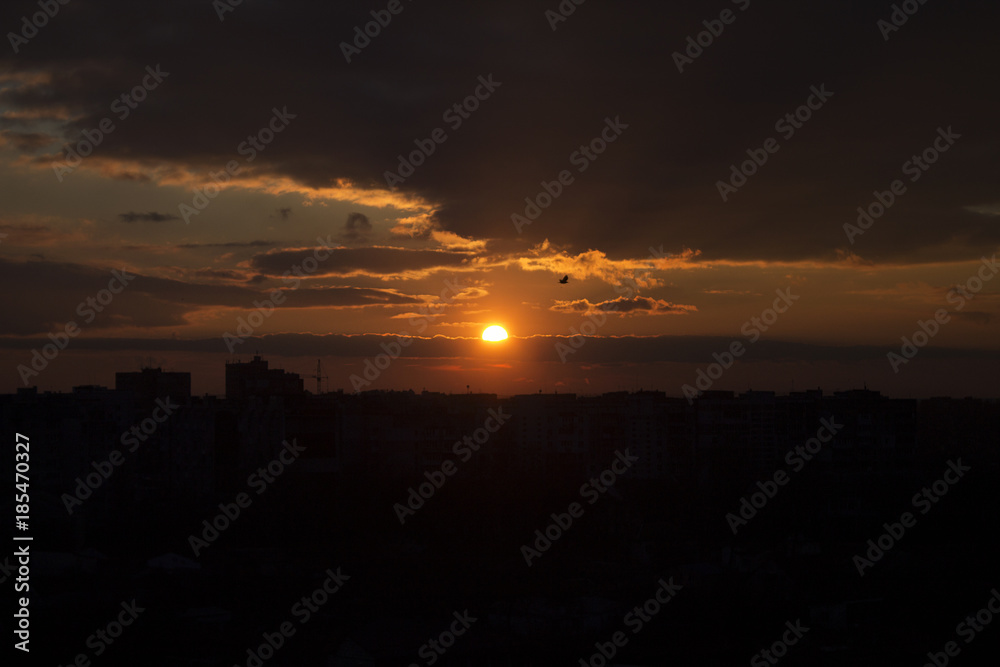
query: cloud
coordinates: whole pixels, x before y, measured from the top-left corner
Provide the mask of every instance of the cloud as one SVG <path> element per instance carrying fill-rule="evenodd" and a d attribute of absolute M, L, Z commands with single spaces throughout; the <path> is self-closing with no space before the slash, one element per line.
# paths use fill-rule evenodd
<path fill-rule="evenodd" d="M 732 342 L 732 338 L 705 336 L 624 336 L 617 337 L 587 336 L 585 345 L 575 349 L 572 362 L 589 364 L 712 363 L 712 354 L 727 349 Z M 247 342 L 274 355 L 292 357 L 319 357 L 328 356 L 366 358 L 381 351 L 380 343 L 395 339 L 398 334 L 309 334 L 283 333 L 248 338 Z M 763 339 L 754 344 L 754 363 L 875 362 L 886 368 L 884 347 L 857 345 L 838 346 Z M 219 352 L 219 337 L 199 339 L 81 337 L 73 341 L 73 348 L 112 351 L 153 350 L 158 351 Z M 403 347 L 400 357 L 411 359 L 471 359 L 482 362 L 484 344 L 480 337 L 424 337 L 408 336 L 401 332 L 411 343 Z M 527 362 L 551 362 L 562 365 L 556 344 L 570 345 L 571 336 L 532 336 L 524 338 L 509 337 L 502 345 L 504 363 Z M 1000 361 L 1000 350 L 930 346 L 921 351 L 921 359 Z M 0 335 L 0 349 L 30 349 L 50 341 L 46 338 L 16 338 Z"/>
<path fill-rule="evenodd" d="M 964 311 L 960 312 L 952 312 L 951 315 L 959 320 L 965 320 L 974 324 L 984 326 L 989 325 L 993 321 L 994 315 L 991 313 L 980 311 Z"/>
<path fill-rule="evenodd" d="M 992 203 L 994 204 L 975 206 L 969 206 L 965 207 L 965 210 L 981 215 L 988 216 L 1000 216 L 1000 203 Z"/>
<path fill-rule="evenodd" d="M 404 313 L 398 313 L 391 316 L 390 319 L 398 319 L 407 320 L 415 318 L 431 320 L 438 317 L 444 317 L 448 314 L 444 312 L 429 312 L 425 313 L 413 312 L 406 312 Z"/>
<path fill-rule="evenodd" d="M 435 250 L 421 250 L 386 247 L 370 247 L 366 248 L 337 248 L 329 251 L 329 258 L 318 263 L 318 268 L 312 275 L 321 276 L 327 275 L 346 276 L 366 275 L 382 277 L 388 279 L 401 277 L 407 275 L 425 274 L 431 271 L 461 268 L 469 262 L 472 256 L 464 253 Z M 249 261 L 255 271 L 278 277 L 296 265 L 301 266 L 304 260 L 314 257 L 316 249 L 312 248 L 278 250 L 256 255 Z"/>
<path fill-rule="evenodd" d="M 396 225 L 389 231 L 394 235 L 407 238 L 416 239 L 429 239 L 434 231 L 440 230 L 440 226 L 431 214 L 427 213 L 423 213 L 416 215 L 402 217 L 397 220 Z"/>
<path fill-rule="evenodd" d="M 514 254 L 502 261 L 526 271 L 543 271 L 558 275 L 570 275 L 574 282 L 594 278 L 611 285 L 620 285 L 626 282 L 634 288 L 649 288 L 661 286 L 663 282 L 651 276 L 650 270 L 691 269 L 704 267 L 698 261 L 699 251 L 684 248 L 678 254 L 662 253 L 662 245 L 654 255 L 646 250 L 649 256 L 644 259 L 612 259 L 603 251 L 591 249 L 574 255 L 546 240 L 527 251 Z"/>
<path fill-rule="evenodd" d="M 549 309 L 555 312 L 570 313 L 578 313 L 586 315 L 600 313 L 617 313 L 622 316 L 646 314 L 650 315 L 689 314 L 698 310 L 694 305 L 675 304 L 660 299 L 656 299 L 640 296 L 629 298 L 623 297 L 596 303 L 592 303 L 586 299 L 567 301 L 558 301 Z"/>
<path fill-rule="evenodd" d="M 143 213 L 129 212 L 120 214 L 119 217 L 123 222 L 129 223 L 142 222 L 163 222 L 181 219 L 177 216 L 172 214 L 166 214 L 154 212 Z"/>
<path fill-rule="evenodd" d="M 113 275 L 113 267 L 102 268 L 42 260 L 20 262 L 0 258 L 0 282 L 30 285 L 30 290 L 6 290 L 0 294 L 0 312 L 17 313 L 17 317 L 3 318 L 0 322 L 0 334 L 27 335 L 63 329 L 67 322 L 74 321 L 89 328 L 150 328 L 190 324 L 188 316 L 202 309 L 235 308 L 253 310 L 255 301 L 267 299 L 271 289 L 257 290 L 244 285 L 192 283 L 127 271 L 134 275 L 121 293 L 113 297 L 113 307 L 88 306 L 86 301 L 106 289 Z M 345 308 L 403 306 L 413 307 L 423 303 L 425 299 L 388 290 L 356 287 L 304 288 L 292 290 L 281 284 L 286 297 L 279 308 Z M 98 312 L 91 322 L 81 321 L 89 307 Z"/>
<path fill-rule="evenodd" d="M 7 235 L 4 242 L 10 246 L 35 247 L 47 247 L 52 248 L 84 243 L 90 239 L 87 222 L 71 225 L 69 229 L 57 219 L 38 216 L 23 216 L 28 219 L 45 219 L 44 223 L 29 222 L 17 224 L 5 223 L 0 222 L 0 233 Z"/>
<path fill-rule="evenodd" d="M 193 243 L 179 244 L 174 247 L 180 249 L 218 248 L 248 248 L 271 247 L 277 245 L 278 242 L 261 240 L 254 240 L 256 241 L 242 242 L 203 243 Z"/>
<path fill-rule="evenodd" d="M 848 49 L 845 44 L 881 44 L 875 24 L 884 11 L 870 7 L 813 6 L 770 15 L 751 9 L 738 15 L 743 29 L 733 29 L 681 76 L 670 59 L 706 16 L 703 3 L 630 3 L 626 18 L 616 4 L 597 5 L 575 13 L 556 40 L 536 1 L 512 0 L 501 18 L 488 6 L 471 3 L 452 11 L 407 14 L 408 29 L 367 49 L 349 65 L 315 58 L 315 45 L 350 39 L 350 28 L 366 17 L 349 4 L 245 3 L 228 18 L 242 29 L 222 32 L 217 21 L 198 18 L 185 3 L 165 5 L 159 26 L 135 30 L 138 7 L 116 0 L 75 9 L 73 25 L 98 26 L 112 48 L 95 48 L 91 30 L 75 30 L 65 21 L 50 21 L 45 39 L 31 42 L 31 60 L 4 69 L 2 128 L 30 134 L 56 133 L 71 142 L 110 114 L 109 102 L 139 83 L 145 66 L 160 62 L 171 74 L 80 166 L 112 177 L 192 187 L 237 156 L 236 148 L 249 132 L 266 125 L 273 105 L 298 115 L 233 181 L 258 191 L 296 193 L 309 200 L 363 202 L 402 217 L 431 215 L 438 229 L 472 240 L 515 237 L 510 219 L 567 169 L 574 179 L 518 238 L 529 246 L 551 238 L 574 254 L 597 248 L 611 257 L 642 256 L 636 249 L 660 242 L 701 250 L 705 260 L 818 260 L 848 246 L 872 262 L 955 259 L 1000 242 L 995 216 L 964 211 L 965 206 L 995 201 L 998 102 L 982 94 L 983 84 L 997 70 L 996 5 L 941 6 L 920 50 L 900 40 L 893 49 Z M 963 137 L 852 248 L 841 227 L 901 173 L 901 164 L 933 142 L 937 126 L 951 122 Z M 781 148 L 725 204 L 715 185 L 770 136 Z M 388 190 L 384 175 L 439 126 L 448 137 L 395 192 Z M 834 95 L 792 138 L 775 132 L 775 121 L 805 102 L 811 85 L 825 84 Z M 456 129 L 441 114 L 475 91 L 478 75 L 492 75 L 501 85 Z M 618 118 L 629 127 L 582 170 L 570 157 L 602 132 L 608 118 Z M 264 31 L 279 35 L 280 49 L 262 51 L 244 36 Z M 626 43 L 602 27 L 625 19 L 633 32 Z M 781 36 L 761 47 L 762 30 Z M 934 91 L 915 105 L 912 90 Z M 429 234 L 426 226 L 409 225 L 414 234 Z"/>
<path fill-rule="evenodd" d="M 235 270 L 217 269 L 206 268 L 195 271 L 194 274 L 196 277 L 203 278 L 217 279 L 235 281 L 247 280 L 246 274 Z"/>
<path fill-rule="evenodd" d="M 364 243 L 368 241 L 367 235 L 372 229 L 372 225 L 368 217 L 361 213 L 357 212 L 352 212 L 347 217 L 345 224 L 345 231 L 340 237 L 348 243 Z"/>
<path fill-rule="evenodd" d="M 2 130 L 0 133 L 0 145 L 8 143 L 19 151 L 30 153 L 35 152 L 42 148 L 55 142 L 57 138 L 43 132 L 20 132 L 8 130 Z"/>

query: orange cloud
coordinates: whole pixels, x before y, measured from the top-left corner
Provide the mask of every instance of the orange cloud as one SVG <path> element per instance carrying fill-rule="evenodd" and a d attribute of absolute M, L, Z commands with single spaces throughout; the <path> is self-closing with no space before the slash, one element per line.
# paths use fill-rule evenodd
<path fill-rule="evenodd" d="M 592 304 L 588 299 L 582 299 L 570 301 L 558 301 L 550 307 L 550 311 L 565 313 L 577 313 L 586 315 L 600 313 L 616 313 L 622 317 L 636 315 L 686 315 L 698 310 L 695 305 L 675 304 L 663 300 L 639 296 L 630 298 L 624 297 Z"/>

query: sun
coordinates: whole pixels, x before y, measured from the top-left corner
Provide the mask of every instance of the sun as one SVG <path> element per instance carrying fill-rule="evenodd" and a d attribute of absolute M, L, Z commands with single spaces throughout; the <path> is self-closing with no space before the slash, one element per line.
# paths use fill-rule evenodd
<path fill-rule="evenodd" d="M 508 335 L 506 331 L 503 327 L 497 325 L 493 325 L 488 327 L 483 331 L 482 336 L 483 340 L 492 342 L 501 341 L 507 339 Z"/>

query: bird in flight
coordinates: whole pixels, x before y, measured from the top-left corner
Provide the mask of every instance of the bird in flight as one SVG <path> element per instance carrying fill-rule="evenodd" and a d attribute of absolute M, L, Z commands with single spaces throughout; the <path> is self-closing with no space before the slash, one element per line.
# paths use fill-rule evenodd
<path fill-rule="evenodd" d="M 567 284 L 569 279 L 569 277 L 568 275 L 564 275 L 564 277 L 559 280 L 559 283 L 562 284 Z"/>

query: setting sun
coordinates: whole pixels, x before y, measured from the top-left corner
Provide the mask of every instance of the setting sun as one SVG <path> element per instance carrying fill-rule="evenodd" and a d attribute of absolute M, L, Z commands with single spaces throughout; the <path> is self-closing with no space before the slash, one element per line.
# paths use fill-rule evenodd
<path fill-rule="evenodd" d="M 506 331 L 503 327 L 497 325 L 493 325 L 488 327 L 483 331 L 482 336 L 483 340 L 488 341 L 499 341 L 507 339 L 508 335 Z"/>

